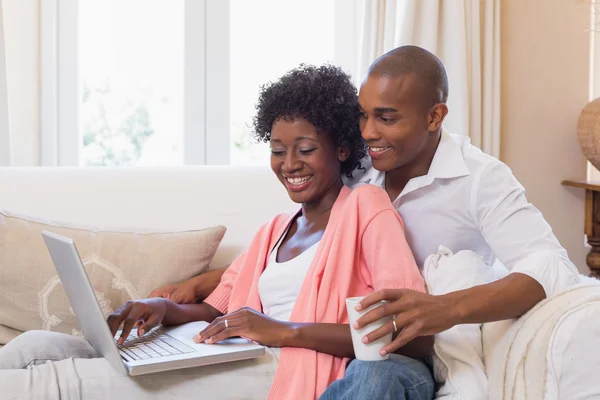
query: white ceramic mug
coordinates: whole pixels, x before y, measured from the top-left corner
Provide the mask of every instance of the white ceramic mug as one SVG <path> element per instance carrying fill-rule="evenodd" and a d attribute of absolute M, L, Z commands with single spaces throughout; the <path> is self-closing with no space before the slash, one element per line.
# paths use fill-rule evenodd
<path fill-rule="evenodd" d="M 355 310 L 355 306 L 365 297 L 346 298 L 346 303 L 349 319 L 353 345 L 356 359 L 366 361 L 377 361 L 389 359 L 389 354 L 382 356 L 378 353 L 382 348 L 390 343 L 392 339 L 392 332 L 370 343 L 366 344 L 362 342 L 362 338 L 371 332 L 392 321 L 392 316 L 382 318 L 372 323 L 357 330 L 351 326 L 356 321 L 363 315 L 372 310 L 388 302 L 382 301 L 373 305 L 366 309 L 359 312 Z"/>

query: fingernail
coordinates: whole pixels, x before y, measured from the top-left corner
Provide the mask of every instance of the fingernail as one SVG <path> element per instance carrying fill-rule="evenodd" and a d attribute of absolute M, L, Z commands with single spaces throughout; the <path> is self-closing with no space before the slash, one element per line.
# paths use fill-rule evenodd
<path fill-rule="evenodd" d="M 358 329 L 359 327 L 358 322 L 354 322 L 352 325 L 352 326 L 354 329 Z"/>
<path fill-rule="evenodd" d="M 144 329 L 141 329 L 141 327 L 138 331 L 139 336 L 143 336 L 145 333 Z"/>
<path fill-rule="evenodd" d="M 381 356 L 385 356 L 387 353 L 388 352 L 383 349 L 382 348 L 379 352 L 379 353 Z"/>
<path fill-rule="evenodd" d="M 200 338 L 200 336 L 198 335 L 194 335 L 196 336 L 192 336 L 194 337 L 192 338 L 195 343 L 201 343 Z"/>
<path fill-rule="evenodd" d="M 356 305 L 355 308 L 356 311 L 360 311 L 362 310 L 362 306 L 360 303 Z"/>
<path fill-rule="evenodd" d="M 369 342 L 368 336 L 367 338 L 366 336 L 362 338 L 362 342 L 365 344 L 368 344 Z"/>
<path fill-rule="evenodd" d="M 205 341 L 207 344 L 212 344 L 213 342 L 213 338 L 210 338 Z"/>

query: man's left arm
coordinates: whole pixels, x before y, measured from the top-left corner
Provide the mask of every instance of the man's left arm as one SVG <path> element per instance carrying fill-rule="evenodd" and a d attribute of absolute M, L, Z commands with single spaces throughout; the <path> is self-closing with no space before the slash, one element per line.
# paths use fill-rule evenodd
<path fill-rule="evenodd" d="M 364 299 L 361 305 L 365 308 L 381 299 L 392 302 L 367 314 L 359 320 L 359 326 L 363 326 L 386 315 L 395 314 L 397 325 L 404 327 L 403 331 L 385 351 L 392 352 L 417 336 L 437 334 L 458 324 L 490 322 L 520 317 L 546 297 L 578 282 L 578 272 L 553 234 L 549 225 L 538 210 L 526 200 L 523 188 L 505 165 L 499 162 L 493 164 L 481 173 L 473 188 L 471 207 L 474 221 L 479 224 L 480 231 L 500 261 L 512 271 L 509 275 L 495 282 L 437 296 L 402 290 L 389 290 L 376 292 Z M 384 332 L 368 335 L 368 341 L 374 340 Z"/>

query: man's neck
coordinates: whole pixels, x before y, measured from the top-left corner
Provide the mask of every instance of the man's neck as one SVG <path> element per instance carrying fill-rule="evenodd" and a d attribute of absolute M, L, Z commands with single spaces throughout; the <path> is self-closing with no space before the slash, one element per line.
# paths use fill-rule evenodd
<path fill-rule="evenodd" d="M 417 177 L 427 175 L 440 142 L 441 136 L 441 129 L 436 133 L 432 134 L 428 141 L 423 148 L 418 156 L 410 163 L 401 167 L 386 172 L 385 177 L 385 189 L 393 202 L 403 190 L 410 180 Z"/>

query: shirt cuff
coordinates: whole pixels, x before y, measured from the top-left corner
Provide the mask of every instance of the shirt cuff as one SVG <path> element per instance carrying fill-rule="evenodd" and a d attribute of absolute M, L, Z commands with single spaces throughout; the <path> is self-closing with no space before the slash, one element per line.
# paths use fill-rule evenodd
<path fill-rule="evenodd" d="M 580 275 L 575 266 L 566 256 L 550 251 L 538 251 L 517 262 L 510 273 L 521 273 L 529 276 L 538 282 L 543 288 L 547 298 L 551 297 L 560 292 L 576 284 L 580 283 Z"/>

